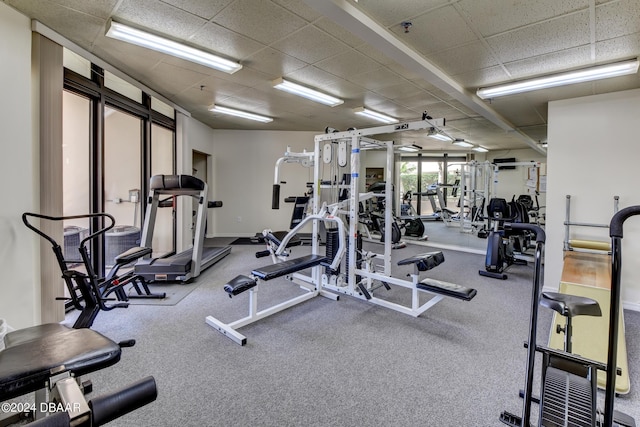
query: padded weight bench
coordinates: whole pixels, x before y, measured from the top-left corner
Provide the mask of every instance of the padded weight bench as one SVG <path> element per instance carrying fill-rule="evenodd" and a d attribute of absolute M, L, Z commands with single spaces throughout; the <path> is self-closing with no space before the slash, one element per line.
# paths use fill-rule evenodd
<path fill-rule="evenodd" d="M 56 403 L 65 405 L 69 419 L 78 425 L 98 425 L 103 424 L 155 400 L 157 393 L 155 381 L 152 377 L 148 377 L 134 385 L 105 397 L 86 402 L 76 379 L 82 375 L 111 366 L 118 362 L 121 356 L 121 346 L 92 329 L 74 329 L 58 324 L 45 324 L 11 332 L 4 337 L 5 350 L 0 351 L 0 401 L 16 398 L 32 392 L 36 392 L 36 411 L 39 415 L 43 414 L 40 407 L 49 408 L 48 402 L 37 402 L 40 391 L 48 387 L 50 395 Z M 0 425 L 6 425 L 7 420 L 0 420 Z"/>
<path fill-rule="evenodd" d="M 252 270 L 252 277 L 241 275 L 237 276 L 225 285 L 224 289 L 231 297 L 250 290 L 249 305 L 249 316 L 228 324 L 224 323 L 212 316 L 206 317 L 205 322 L 240 345 L 246 345 L 246 337 L 235 330 L 236 329 L 264 318 L 319 295 L 335 300 L 339 297 L 332 293 L 324 291 L 310 283 L 300 284 L 300 287 L 306 291 L 305 293 L 261 311 L 257 311 L 257 295 L 259 281 L 266 281 L 298 272 L 310 268 L 325 265 L 328 260 L 326 256 L 314 254 L 310 254 L 302 257 L 291 259 Z"/>
<path fill-rule="evenodd" d="M 455 284 L 428 278 L 420 280 L 420 273 L 435 268 L 445 261 L 442 251 L 435 251 L 415 255 L 398 261 L 397 266 L 413 266 L 413 272 L 409 274 L 412 280 L 400 279 L 371 271 L 369 265 L 365 263 L 365 270 L 355 272 L 362 275 L 365 279 L 358 284 L 362 296 L 370 302 L 413 316 L 417 317 L 443 299 L 445 296 L 467 301 L 473 299 L 478 291 L 468 288 Z M 373 280 L 379 281 L 387 290 L 391 289 L 390 284 L 397 285 L 411 290 L 411 305 L 407 306 L 373 296 L 373 291 L 381 286 L 372 286 Z M 429 294 L 433 297 L 421 304 L 419 293 L 423 292 Z"/>
<path fill-rule="evenodd" d="M 418 289 L 432 293 L 463 300 L 470 301 L 478 292 L 474 289 L 465 287 L 452 283 L 426 278 L 416 284 Z M 439 265 L 444 262 L 444 256 L 441 251 L 419 254 L 409 258 L 398 261 L 397 265 L 407 265 L 414 264 L 416 272 L 427 271 Z"/>

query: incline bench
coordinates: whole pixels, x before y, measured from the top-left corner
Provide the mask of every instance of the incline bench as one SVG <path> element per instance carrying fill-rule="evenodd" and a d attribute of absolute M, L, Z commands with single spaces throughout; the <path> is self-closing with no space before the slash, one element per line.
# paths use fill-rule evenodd
<path fill-rule="evenodd" d="M 280 277 L 287 276 L 306 269 L 327 264 L 327 256 L 313 254 L 291 259 L 252 270 L 252 277 L 241 275 L 237 276 L 224 286 L 224 289 L 231 297 L 250 290 L 249 304 L 250 308 L 248 316 L 229 324 L 225 324 L 212 316 L 206 317 L 206 323 L 241 345 L 246 345 L 246 337 L 234 330 L 298 304 L 319 295 L 335 300 L 339 299 L 337 295 L 321 290 L 319 286 L 315 286 L 307 281 L 303 284 L 298 283 L 305 293 L 261 311 L 257 311 L 257 294 L 259 281 L 267 281 Z"/>
<path fill-rule="evenodd" d="M 148 377 L 134 384 L 113 393 L 86 401 L 77 379 L 79 376 L 111 366 L 118 362 L 121 356 L 121 346 L 97 332 L 87 328 L 73 329 L 59 324 L 51 323 L 11 332 L 4 337 L 5 350 L 0 351 L 0 401 L 17 398 L 31 392 L 36 392 L 36 401 L 32 407 L 26 408 L 33 416 L 51 413 L 40 421 L 43 425 L 70 425 L 95 426 L 101 425 L 155 400 L 157 393 L 154 377 Z M 18 416 L 0 420 L 0 426 L 10 422 L 16 422 L 21 414 L 15 414 Z M 46 401 L 45 389 L 47 388 L 51 401 Z M 15 413 L 24 413 L 23 408 L 16 408 Z"/>

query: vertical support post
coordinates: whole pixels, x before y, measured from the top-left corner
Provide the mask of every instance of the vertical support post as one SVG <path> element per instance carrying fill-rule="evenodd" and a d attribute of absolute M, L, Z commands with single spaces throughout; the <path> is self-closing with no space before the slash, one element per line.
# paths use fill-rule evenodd
<path fill-rule="evenodd" d="M 569 241 L 570 239 L 570 203 L 571 197 L 570 195 L 566 195 L 566 202 L 565 225 L 565 230 L 564 247 L 564 251 L 569 251 L 570 249 Z"/>
<path fill-rule="evenodd" d="M 359 181 L 360 159 L 360 137 L 354 134 L 351 138 L 351 154 L 350 159 L 351 167 L 349 215 L 348 255 L 349 263 L 347 274 L 347 278 L 348 288 L 350 292 L 354 292 L 356 279 L 355 271 L 357 263 L 355 262 L 356 258 L 356 250 L 357 244 L 356 240 L 358 224 L 359 198 Z"/>
<path fill-rule="evenodd" d="M 386 141 L 386 168 L 385 191 L 385 227 L 384 234 L 385 246 L 384 255 L 384 273 L 387 275 L 391 275 L 391 256 L 393 213 L 393 189 L 392 178 L 394 175 L 394 164 L 393 160 L 394 156 L 393 149 L 393 141 Z"/>
<path fill-rule="evenodd" d="M 144 222 L 141 239 L 141 246 L 146 247 L 152 247 L 153 231 L 154 231 L 156 216 L 157 211 L 159 202 L 159 196 L 154 190 L 150 190 L 147 201 L 147 207 Z"/>
<path fill-rule="evenodd" d="M 208 213 L 208 187 L 207 183 L 204 183 L 204 188 L 197 197 L 198 207 L 196 219 L 196 226 L 192 254 L 192 269 L 191 273 L 192 277 L 196 277 L 200 274 L 205 231 Z"/>

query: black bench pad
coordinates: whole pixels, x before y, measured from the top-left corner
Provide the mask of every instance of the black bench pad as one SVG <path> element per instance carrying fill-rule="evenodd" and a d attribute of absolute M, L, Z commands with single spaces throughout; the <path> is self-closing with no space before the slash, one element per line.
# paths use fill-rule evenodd
<path fill-rule="evenodd" d="M 8 333 L 4 342 L 9 344 L 6 349 L 0 352 L 0 401 L 14 398 L 45 387 L 51 370 L 63 366 L 77 376 L 86 374 L 113 365 L 120 360 L 121 350 L 118 344 L 92 329 L 73 329 L 59 325 L 52 326 L 47 324 Z"/>
<path fill-rule="evenodd" d="M 580 296 L 551 292 L 543 292 L 540 301 L 540 305 L 551 309 L 566 317 L 571 317 L 580 315 L 595 316 L 603 316 L 598 302 L 590 298 Z"/>
<path fill-rule="evenodd" d="M 276 264 L 272 264 L 252 271 L 253 275 L 265 281 L 292 273 L 312 267 L 324 262 L 328 261 L 328 257 L 321 255 L 312 255 L 314 254 L 284 261 Z"/>
<path fill-rule="evenodd" d="M 287 231 L 277 231 L 275 232 L 268 233 L 264 237 L 265 239 L 270 241 L 280 247 L 282 241 L 288 233 Z M 295 234 L 288 242 L 286 247 L 298 246 L 302 245 L 302 240 Z"/>
<path fill-rule="evenodd" d="M 229 293 L 229 297 L 237 295 L 256 286 L 256 280 L 252 278 L 248 277 L 244 275 L 239 275 L 224 285 L 224 290 Z"/>
<path fill-rule="evenodd" d="M 475 297 L 477 293 L 476 289 L 468 288 L 452 283 L 440 281 L 433 279 L 424 279 L 417 284 L 417 288 L 423 290 L 433 293 L 468 301 Z"/>
<path fill-rule="evenodd" d="M 444 262 L 444 254 L 440 251 L 433 251 L 435 252 L 424 253 L 416 255 L 415 256 L 398 261 L 397 265 L 405 265 L 416 264 L 419 271 L 426 271 L 436 267 Z"/>
<path fill-rule="evenodd" d="M 145 247 L 133 247 L 115 257 L 114 261 L 118 264 L 124 265 L 143 257 L 152 253 L 152 249 Z"/>

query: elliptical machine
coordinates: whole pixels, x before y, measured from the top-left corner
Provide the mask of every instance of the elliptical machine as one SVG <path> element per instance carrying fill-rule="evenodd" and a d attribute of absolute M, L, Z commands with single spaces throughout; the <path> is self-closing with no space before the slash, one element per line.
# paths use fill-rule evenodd
<path fill-rule="evenodd" d="M 528 245 L 529 238 L 526 232 L 505 230 L 504 223 L 514 221 L 521 223 L 527 223 L 526 218 L 522 215 L 523 211 L 514 206 L 513 212 L 506 200 L 501 198 L 492 198 L 487 206 L 487 219 L 491 230 L 488 236 L 487 248 L 485 262 L 485 270 L 479 270 L 479 275 L 503 280 L 507 279 L 506 269 L 513 265 L 527 265 L 526 261 L 515 257 L 513 239 L 518 242 L 517 247 L 519 252 L 523 251 Z"/>
<path fill-rule="evenodd" d="M 500 421 L 512 427 L 531 426 L 531 404 L 537 402 L 539 406 L 538 426 L 613 427 L 635 427 L 635 420 L 629 416 L 614 409 L 615 383 L 617 372 L 617 358 L 619 319 L 621 306 L 621 277 L 623 224 L 627 218 L 640 214 L 640 206 L 633 206 L 621 210 L 614 215 L 610 224 L 610 233 L 612 244 L 611 294 L 610 301 L 607 364 L 587 359 L 564 351 L 548 348 L 537 344 L 538 307 L 541 305 L 555 309 L 562 305 L 567 311 L 574 311 L 573 315 L 584 314 L 597 316 L 600 310 L 595 308 L 594 301 L 569 295 L 553 293 L 549 295 L 542 294 L 542 252 L 545 240 L 545 233 L 539 226 L 531 224 L 514 224 L 507 226 L 517 230 L 531 231 L 535 236 L 536 243 L 528 341 L 526 342 L 527 352 L 526 374 L 523 395 L 523 406 L 521 416 L 504 411 L 500 414 Z M 606 371 L 605 405 L 604 412 L 597 409 L 597 370 Z M 533 397 L 533 383 L 537 351 L 543 354 L 539 398 Z M 566 336 L 565 349 L 570 346 L 570 335 Z M 570 329 L 563 332 L 570 334 Z"/>

